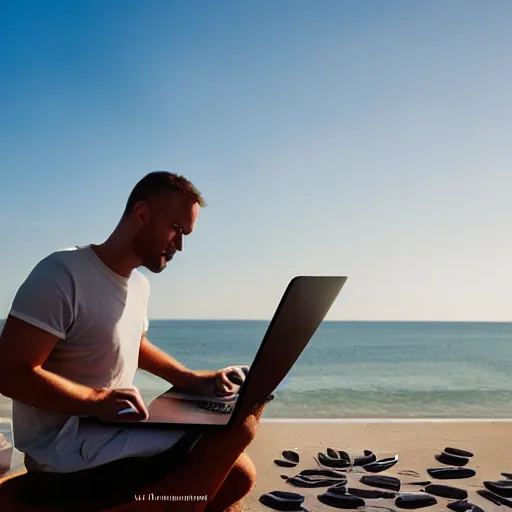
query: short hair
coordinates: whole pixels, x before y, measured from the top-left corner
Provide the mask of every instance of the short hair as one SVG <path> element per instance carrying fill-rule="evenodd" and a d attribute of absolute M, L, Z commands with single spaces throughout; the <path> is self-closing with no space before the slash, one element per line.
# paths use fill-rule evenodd
<path fill-rule="evenodd" d="M 156 171 L 148 174 L 141 179 L 134 187 L 128 199 L 123 216 L 129 215 L 133 210 L 136 203 L 147 200 L 151 197 L 165 191 L 174 191 L 182 193 L 190 197 L 202 207 L 206 206 L 206 202 L 199 191 L 188 179 L 183 176 L 165 171 Z"/>

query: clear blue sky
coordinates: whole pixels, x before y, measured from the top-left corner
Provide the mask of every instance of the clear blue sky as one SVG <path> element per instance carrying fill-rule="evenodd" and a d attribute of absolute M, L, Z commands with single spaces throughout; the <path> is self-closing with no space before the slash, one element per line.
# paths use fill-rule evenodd
<path fill-rule="evenodd" d="M 17 288 L 36 263 L 52 251 L 73 245 L 102 242 L 116 225 L 132 186 L 147 172 L 163 169 L 181 173 L 193 180 L 209 202 L 183 252 L 162 275 L 149 275 L 152 285 L 150 318 L 270 318 L 289 279 L 298 274 L 341 274 L 350 277 L 328 319 L 377 320 L 511 320 L 512 305 L 512 30 L 512 3 L 507 1 L 243 1 L 3 1 L 0 13 L 0 237 L 0 319 L 6 316 Z"/>

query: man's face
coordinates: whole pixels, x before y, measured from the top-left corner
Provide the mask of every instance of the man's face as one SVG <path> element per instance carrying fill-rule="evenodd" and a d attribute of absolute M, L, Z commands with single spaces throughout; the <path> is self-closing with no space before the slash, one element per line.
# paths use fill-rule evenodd
<path fill-rule="evenodd" d="M 190 234 L 193 230 L 199 214 L 199 206 L 195 201 L 184 194 L 176 193 L 164 194 L 137 206 L 139 212 L 138 216 L 140 228 L 133 241 L 133 248 L 136 255 L 141 261 L 143 266 L 155 273 L 161 273 L 177 251 L 181 251 L 183 247 L 183 237 Z"/>

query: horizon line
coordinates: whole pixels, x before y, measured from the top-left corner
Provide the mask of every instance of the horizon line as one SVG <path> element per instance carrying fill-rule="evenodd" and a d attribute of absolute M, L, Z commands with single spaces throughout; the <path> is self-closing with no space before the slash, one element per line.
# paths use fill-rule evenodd
<path fill-rule="evenodd" d="M 407 320 L 393 319 L 389 320 L 367 319 L 363 320 L 341 319 L 330 319 L 328 320 L 323 320 L 322 323 L 477 323 L 508 324 L 512 323 L 512 320 L 441 320 L 423 319 Z M 270 322 L 273 318 L 149 318 L 149 322 L 173 321 L 180 322 L 187 321 L 210 322 L 218 321 L 221 322 Z M 0 318 L 0 322 L 5 322 L 6 318 Z"/>
<path fill-rule="evenodd" d="M 512 320 L 399 320 L 395 319 L 389 320 L 363 320 L 341 319 L 330 319 L 328 320 L 323 320 L 322 323 L 339 323 L 343 322 L 358 323 L 512 323 Z M 270 322 L 273 318 L 153 318 L 148 321 L 214 321 L 234 322 L 237 321 L 252 322 Z"/>

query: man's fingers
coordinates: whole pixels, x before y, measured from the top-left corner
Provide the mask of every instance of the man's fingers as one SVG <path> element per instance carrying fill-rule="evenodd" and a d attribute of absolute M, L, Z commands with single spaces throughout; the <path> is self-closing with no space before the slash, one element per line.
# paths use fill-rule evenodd
<path fill-rule="evenodd" d="M 119 403 L 117 407 L 118 411 L 128 408 L 132 408 L 133 409 L 138 413 L 142 412 L 142 409 L 140 403 L 132 397 L 125 397 L 121 398 L 117 398 L 116 402 Z"/>
<path fill-rule="evenodd" d="M 233 385 L 227 376 L 227 372 L 223 371 L 220 375 L 220 380 L 221 384 L 226 385 Z"/>
<path fill-rule="evenodd" d="M 148 417 L 148 411 L 146 406 L 138 390 L 134 388 L 130 389 L 124 389 L 116 390 L 118 393 L 118 398 L 120 402 L 129 404 L 122 408 L 130 407 L 134 408 L 142 415 L 146 418 Z"/>
<path fill-rule="evenodd" d="M 233 385 L 226 376 L 224 372 L 220 372 L 218 375 L 217 380 L 215 387 L 214 393 L 218 396 L 228 396 L 234 393 L 234 387 Z"/>
<path fill-rule="evenodd" d="M 239 378 L 242 383 L 245 381 L 246 376 L 244 372 L 243 372 L 241 368 L 236 367 L 233 369 L 236 374 Z"/>
<path fill-rule="evenodd" d="M 117 400 L 117 411 L 118 413 L 126 409 L 134 409 L 134 413 L 138 413 L 138 409 L 134 403 L 132 401 L 128 400 L 120 399 L 121 400 Z M 128 412 L 124 414 L 130 414 Z"/>
<path fill-rule="evenodd" d="M 226 388 L 230 390 L 232 390 L 234 389 L 234 385 L 229 379 L 225 371 L 223 371 L 220 375 L 220 384 Z"/>
<path fill-rule="evenodd" d="M 118 407 L 116 419 L 120 421 L 138 421 L 142 420 L 147 419 L 148 415 L 142 412 L 139 412 L 132 402 L 127 400 L 121 400 L 119 403 L 120 407 Z"/>

